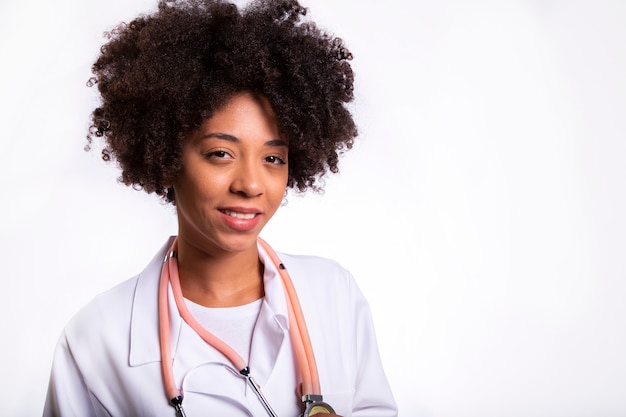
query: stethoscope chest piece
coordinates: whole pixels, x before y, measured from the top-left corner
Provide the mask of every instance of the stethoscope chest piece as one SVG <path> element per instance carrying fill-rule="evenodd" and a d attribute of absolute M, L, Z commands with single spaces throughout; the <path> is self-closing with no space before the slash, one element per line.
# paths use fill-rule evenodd
<path fill-rule="evenodd" d="M 322 395 L 306 395 L 303 399 L 306 405 L 305 410 L 301 417 L 306 417 L 313 416 L 317 414 L 335 414 L 334 409 L 328 404 L 322 401 Z"/>

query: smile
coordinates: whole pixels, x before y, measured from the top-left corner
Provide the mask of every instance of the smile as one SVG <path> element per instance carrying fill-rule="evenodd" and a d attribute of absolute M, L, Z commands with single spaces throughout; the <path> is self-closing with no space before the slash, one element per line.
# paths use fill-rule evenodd
<path fill-rule="evenodd" d="M 257 213 L 242 213 L 229 210 L 219 210 L 221 211 L 225 214 L 231 217 L 235 217 L 235 218 L 248 220 L 252 219 L 256 217 Z"/>

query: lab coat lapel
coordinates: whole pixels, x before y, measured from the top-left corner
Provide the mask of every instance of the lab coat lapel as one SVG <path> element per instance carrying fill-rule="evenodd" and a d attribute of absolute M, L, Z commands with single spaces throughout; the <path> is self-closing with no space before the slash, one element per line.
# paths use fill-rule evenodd
<path fill-rule="evenodd" d="M 129 364 L 134 367 L 148 363 L 160 361 L 159 327 L 158 322 L 158 289 L 161 270 L 165 256 L 175 237 L 170 237 L 145 269 L 138 275 L 133 301 L 131 320 Z M 171 333 L 170 340 L 173 352 L 175 352 L 182 321 L 177 311 L 173 297 L 170 290 L 169 299 L 171 323 Z"/>
<path fill-rule="evenodd" d="M 265 296 L 253 334 L 249 364 L 253 376 L 258 384 L 262 386 L 266 385 L 274 369 L 288 332 L 288 324 L 287 306 L 281 279 L 275 265 L 259 245 L 260 258 L 265 267 L 264 278 L 264 286 Z"/>
<path fill-rule="evenodd" d="M 249 365 L 251 374 L 257 383 L 264 386 L 269 378 L 276 363 L 285 336 L 285 332 L 274 317 L 274 313 L 266 302 L 263 302 L 254 331 L 251 346 Z"/>

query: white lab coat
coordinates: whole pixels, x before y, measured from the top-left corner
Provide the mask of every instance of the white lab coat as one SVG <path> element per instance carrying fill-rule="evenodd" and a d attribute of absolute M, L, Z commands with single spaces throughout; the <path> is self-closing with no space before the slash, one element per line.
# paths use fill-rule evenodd
<path fill-rule="evenodd" d="M 44 416 L 82 417 L 93 416 L 174 416 L 174 409 L 168 404 L 161 376 L 157 297 L 161 266 L 172 237 L 141 274 L 98 296 L 72 319 L 62 334 L 55 352 Z M 397 417 L 396 406 L 381 364 L 368 305 L 350 274 L 335 262 L 321 258 L 278 254 L 291 276 L 299 295 L 316 357 L 324 399 L 343 417 Z M 170 290 L 171 343 L 176 384 L 183 387 L 185 411 L 188 417 L 207 415 L 225 417 L 266 415 L 258 399 L 226 358 L 202 340 L 180 317 Z M 277 269 L 260 246 L 260 256 L 265 265 L 264 281 L 265 296 L 253 335 L 249 365 L 253 376 L 279 417 L 296 417 L 301 411 L 296 386 L 299 372 L 291 344 L 285 295 Z"/>

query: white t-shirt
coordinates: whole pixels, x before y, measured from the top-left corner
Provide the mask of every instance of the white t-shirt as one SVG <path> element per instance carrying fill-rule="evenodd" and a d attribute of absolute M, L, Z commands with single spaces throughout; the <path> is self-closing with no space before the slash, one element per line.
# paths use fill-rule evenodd
<path fill-rule="evenodd" d="M 264 299 L 262 298 L 251 303 L 241 306 L 222 308 L 212 308 L 203 306 L 186 299 L 185 302 L 190 312 L 199 324 L 215 336 L 222 340 L 232 348 L 247 362 L 249 362 L 252 337 L 255 325 Z"/>

